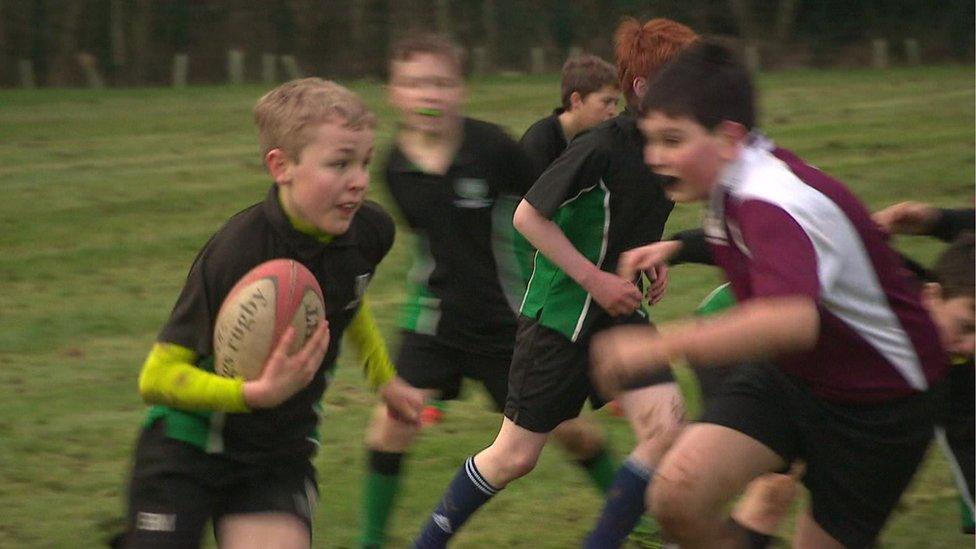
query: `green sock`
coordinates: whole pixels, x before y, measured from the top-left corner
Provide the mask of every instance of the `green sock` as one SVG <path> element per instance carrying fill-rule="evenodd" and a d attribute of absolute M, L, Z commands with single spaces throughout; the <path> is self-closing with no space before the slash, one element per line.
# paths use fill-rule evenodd
<path fill-rule="evenodd" d="M 595 456 L 585 460 L 579 460 L 578 463 L 583 467 L 593 483 L 596 485 L 601 492 L 606 493 L 613 484 L 618 466 L 604 446 Z"/>
<path fill-rule="evenodd" d="M 387 524 L 400 483 L 400 465 L 404 454 L 369 450 L 369 466 L 364 485 L 362 515 L 362 532 L 360 542 L 363 547 L 381 547 L 384 542 Z"/>

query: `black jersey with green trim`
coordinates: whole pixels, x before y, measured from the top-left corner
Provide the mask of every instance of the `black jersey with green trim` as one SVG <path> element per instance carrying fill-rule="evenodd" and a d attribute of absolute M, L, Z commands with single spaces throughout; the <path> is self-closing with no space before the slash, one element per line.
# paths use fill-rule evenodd
<path fill-rule="evenodd" d="M 533 181 L 543 173 L 555 159 L 559 157 L 568 145 L 568 140 L 559 121 L 559 115 L 566 111 L 562 108 L 556 108 L 551 115 L 537 121 L 528 128 L 518 142 L 534 166 Z"/>
<path fill-rule="evenodd" d="M 673 204 L 664 194 L 659 178 L 643 162 L 643 138 L 636 125 L 636 117 L 629 110 L 575 137 L 566 150 L 539 178 L 524 199 L 557 224 L 572 243 L 586 258 L 604 271 L 615 272 L 619 255 L 626 250 L 660 240 Z M 575 341 L 589 333 L 595 323 L 606 319 L 607 314 L 586 291 L 541 253 L 536 253 L 532 273 L 520 312 Z"/>
<path fill-rule="evenodd" d="M 308 386 L 277 407 L 248 413 L 192 412 L 165 406 L 152 406 L 147 421 L 165 417 L 168 436 L 190 443 L 210 453 L 221 453 L 238 460 L 253 462 L 272 460 L 284 456 L 312 455 L 318 444 L 317 428 L 320 412 L 320 400 L 334 369 L 344 331 L 355 315 L 368 284 L 378 264 L 392 246 L 395 230 L 392 218 L 376 203 L 366 201 L 355 215 L 347 232 L 326 244 L 295 229 L 280 206 L 276 186 L 272 186 L 265 200 L 238 213 L 214 234 L 197 256 L 169 319 L 157 337 L 160 342 L 177 344 L 192 350 L 199 356 L 197 367 L 213 372 L 213 327 L 219 308 L 233 285 L 255 266 L 275 258 L 295 259 L 311 271 L 322 288 L 331 337 L 330 346 L 316 375 Z"/>
<path fill-rule="evenodd" d="M 481 354 L 510 354 L 514 341 L 517 310 L 524 292 L 524 276 L 515 250 L 512 216 L 521 196 L 532 182 L 530 163 L 517 144 L 500 128 L 487 122 L 464 118 L 462 144 L 445 174 L 427 173 L 412 163 L 395 144 L 385 164 L 386 184 L 406 223 L 416 232 L 418 246 L 409 278 L 410 294 L 401 314 L 400 325 L 404 330 L 435 336 L 443 343 Z"/>

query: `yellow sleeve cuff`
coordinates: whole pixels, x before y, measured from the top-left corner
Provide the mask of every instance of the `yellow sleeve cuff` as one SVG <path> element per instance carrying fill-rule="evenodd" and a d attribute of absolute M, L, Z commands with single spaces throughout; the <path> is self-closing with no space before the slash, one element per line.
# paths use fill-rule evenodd
<path fill-rule="evenodd" d="M 364 296 L 357 313 L 350 325 L 347 332 L 351 341 L 358 350 L 360 359 L 364 362 L 364 374 L 369 385 L 375 389 L 381 386 L 396 376 L 395 368 L 389 357 L 388 352 L 365 297 Z"/>
<path fill-rule="evenodd" d="M 143 366 L 139 379 L 139 391 L 144 401 L 150 404 L 159 404 L 192 411 L 249 412 L 248 408 L 244 401 L 243 390 L 244 379 L 223 377 L 201 369 L 193 365 L 198 356 L 191 350 L 175 344 L 155 343 Z"/>

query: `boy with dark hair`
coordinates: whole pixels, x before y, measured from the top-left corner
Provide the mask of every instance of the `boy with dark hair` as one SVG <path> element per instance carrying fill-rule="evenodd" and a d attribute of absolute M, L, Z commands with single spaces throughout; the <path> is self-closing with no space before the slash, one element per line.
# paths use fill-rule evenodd
<path fill-rule="evenodd" d="M 636 102 L 645 89 L 647 79 L 675 52 L 698 37 L 691 29 L 673 21 L 658 18 L 642 24 L 629 18 L 621 24 L 615 36 L 618 72 L 622 88 L 630 99 L 628 111 L 578 136 L 534 184 L 516 210 L 514 225 L 539 252 L 535 255 L 534 270 L 522 302 L 503 423 L 493 444 L 464 462 L 414 544 L 422 548 L 443 547 L 469 517 L 503 487 L 533 470 L 552 430 L 563 421 L 577 417 L 593 390 L 587 376 L 589 340 L 595 332 L 618 323 L 649 322 L 639 307 L 643 298 L 634 280 L 623 279 L 614 273 L 619 253 L 630 247 L 659 240 L 673 204 L 664 197 L 658 178 L 645 167 L 641 159 L 642 140 L 636 125 Z M 670 376 L 662 376 L 661 384 L 621 398 L 622 405 L 641 441 L 614 478 L 602 520 L 589 544 L 624 539 L 644 512 L 643 495 L 655 457 L 681 419 L 680 395 Z M 655 271 L 651 301 L 657 301 L 666 281 L 664 270 Z"/>
<path fill-rule="evenodd" d="M 263 161 L 274 182 L 265 200 L 235 215 L 209 240 L 192 265 L 186 283 L 139 376 L 139 391 L 151 408 L 137 446 L 129 492 L 128 532 L 124 541 L 127 547 L 199 547 L 205 525 L 209 520 L 222 547 L 310 547 L 313 510 L 318 492 L 311 458 L 318 446 L 317 425 L 321 398 L 336 362 L 338 346 L 329 346 L 330 335 L 337 340 L 348 329 L 365 354 L 367 376 L 389 406 L 407 421 L 416 421 L 424 396 L 396 377 L 365 302 L 365 286 L 394 240 L 394 222 L 377 204 L 365 200 L 373 141 L 374 116 L 355 94 L 331 82 L 312 77 L 283 84 L 262 97 L 255 108 Z M 313 272 L 325 295 L 326 318 L 299 354 L 285 354 L 294 334 L 288 329 L 256 379 L 248 381 L 217 376 L 213 368 L 212 330 L 219 307 L 234 284 L 253 267 L 273 258 L 293 258 Z"/>
<path fill-rule="evenodd" d="M 390 63 L 389 99 L 401 118 L 384 171 L 389 192 L 408 225 L 416 232 L 418 248 L 409 282 L 411 289 L 400 320 L 402 338 L 396 362 L 400 373 L 406 381 L 432 397 L 449 400 L 457 397 L 464 377 L 481 381 L 499 412 L 505 407 L 517 316 L 516 311 L 525 288 L 517 261 L 511 219 L 516 202 L 533 181 L 533 169 L 521 149 L 500 127 L 461 115 L 464 89 L 459 48 L 447 38 L 435 34 L 408 37 L 394 45 Z M 417 433 L 417 426 L 389 416 L 381 405 L 375 412 L 367 437 L 369 465 L 364 493 L 362 547 L 379 547 L 384 541 L 386 526 L 399 486 L 401 464 Z M 597 483 L 612 476 L 612 465 L 604 450 L 601 433 L 565 424 L 554 435 Z"/>
<path fill-rule="evenodd" d="M 645 160 L 654 171 L 672 179 L 666 188 L 669 196 L 678 201 L 710 201 L 704 227 L 717 264 L 723 269 L 740 304 L 704 322 L 676 325 L 657 333 L 632 327 L 603 334 L 593 347 L 595 381 L 608 395 L 639 382 L 680 357 L 699 364 L 731 365 L 768 357 L 778 368 L 741 365 L 727 380 L 699 423 L 687 427 L 660 464 L 650 503 L 667 536 L 683 547 L 748 546 L 766 539 L 726 518 L 726 504 L 759 474 L 782 469 L 798 457 L 808 466 L 803 481 L 810 491 L 812 508 L 799 517 L 795 544 L 805 547 L 862 547 L 871 545 L 925 454 L 931 437 L 936 408 L 932 388 L 945 376 L 947 365 L 936 327 L 922 305 L 919 290 L 862 205 L 843 185 L 753 132 L 755 113 L 750 75 L 725 46 L 706 40 L 687 49 L 665 68 L 647 91 L 640 128 L 646 138 Z M 638 269 L 653 266 L 637 261 Z"/>
<path fill-rule="evenodd" d="M 536 179 L 565 150 L 567 145 L 576 135 L 616 116 L 620 92 L 617 84 L 616 69 L 609 63 L 594 55 L 582 54 L 568 59 L 563 66 L 561 84 L 561 107 L 554 110 L 551 115 L 532 124 L 521 137 L 520 144 L 534 165 Z"/>

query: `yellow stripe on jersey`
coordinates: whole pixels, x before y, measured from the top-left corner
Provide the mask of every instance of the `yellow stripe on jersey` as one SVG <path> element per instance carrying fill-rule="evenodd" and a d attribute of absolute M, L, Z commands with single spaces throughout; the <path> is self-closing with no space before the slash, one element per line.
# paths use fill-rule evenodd
<path fill-rule="evenodd" d="M 155 343 L 143 366 L 139 379 L 139 390 L 144 402 L 151 404 L 159 404 L 192 411 L 249 412 L 243 396 L 244 379 L 223 377 L 199 368 L 193 364 L 198 357 L 193 351 L 179 345 L 166 343 Z"/>
<path fill-rule="evenodd" d="M 390 359 L 384 342 L 364 296 L 357 313 L 350 325 L 348 331 L 350 341 L 356 346 L 359 352 L 360 359 L 364 361 L 364 371 L 367 381 L 372 388 L 377 388 L 395 377 L 396 371 Z"/>

